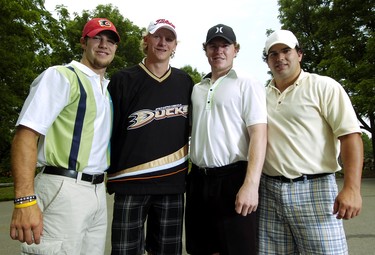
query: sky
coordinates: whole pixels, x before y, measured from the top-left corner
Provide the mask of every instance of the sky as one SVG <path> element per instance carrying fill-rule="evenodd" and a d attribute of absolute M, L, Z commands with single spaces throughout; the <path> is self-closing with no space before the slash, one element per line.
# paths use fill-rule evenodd
<path fill-rule="evenodd" d="M 121 15 L 130 20 L 135 25 L 141 28 L 147 28 L 148 24 L 153 20 L 164 18 L 172 22 L 176 27 L 178 44 L 175 56 L 170 63 L 173 67 L 181 68 L 186 65 L 196 68 L 199 73 L 210 73 L 210 67 L 204 52 L 202 48 L 202 44 L 205 40 L 208 29 L 220 23 L 232 27 L 237 37 L 237 41 L 240 45 L 240 52 L 234 60 L 234 69 L 239 71 L 248 73 L 264 83 L 270 78 L 267 65 L 262 59 L 262 53 L 266 37 L 266 30 L 271 29 L 276 30 L 281 28 L 278 18 L 278 9 L 277 0 L 192 0 L 188 1 L 170 0 L 155 1 L 145 0 L 141 1 L 135 0 L 89 0 L 85 1 L 75 0 L 45 0 L 45 7 L 49 12 L 54 13 L 56 5 L 62 5 L 66 6 L 70 14 L 76 13 L 81 14 L 83 10 L 93 11 L 99 4 L 111 4 L 119 9 Z"/>

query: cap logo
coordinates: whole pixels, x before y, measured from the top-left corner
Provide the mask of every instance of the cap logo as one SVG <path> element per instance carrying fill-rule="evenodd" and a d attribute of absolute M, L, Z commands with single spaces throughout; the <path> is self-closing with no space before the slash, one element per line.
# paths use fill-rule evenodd
<path fill-rule="evenodd" d="M 111 23 L 107 20 L 99 20 L 98 22 L 101 27 L 111 27 Z"/>
<path fill-rule="evenodd" d="M 216 33 L 215 31 L 216 35 L 218 33 L 223 33 L 222 29 L 223 31 L 223 27 L 216 27 Z"/>
<path fill-rule="evenodd" d="M 171 26 L 175 29 L 175 25 L 169 21 L 165 19 L 160 19 L 156 20 L 154 25 L 161 24 L 167 24 Z"/>

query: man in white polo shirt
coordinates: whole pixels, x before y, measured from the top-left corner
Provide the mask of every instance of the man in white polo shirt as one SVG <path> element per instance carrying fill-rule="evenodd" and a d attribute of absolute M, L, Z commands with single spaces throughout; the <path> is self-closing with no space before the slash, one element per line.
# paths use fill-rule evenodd
<path fill-rule="evenodd" d="M 10 238 L 23 242 L 21 246 L 21 254 L 94 254 L 99 255 L 104 253 L 107 225 L 106 191 L 104 182 L 104 171 L 109 167 L 109 143 L 111 131 L 111 104 L 107 86 L 109 82 L 105 77 L 106 68 L 113 60 L 120 38 L 112 22 L 104 18 L 94 18 L 85 24 L 80 41 L 83 52 L 81 62 L 73 61 L 65 66 L 52 66 L 37 77 L 31 85 L 30 93 L 25 102 L 18 120 L 16 133 L 13 141 L 11 155 L 15 189 L 15 206 L 10 227 Z M 42 171 L 34 179 L 36 166 L 42 167 Z"/>
<path fill-rule="evenodd" d="M 203 47 L 212 71 L 204 77 L 202 81 L 194 86 L 192 96 L 193 113 L 191 144 L 191 153 L 192 169 L 188 176 L 186 211 L 186 246 L 189 254 L 211 254 L 244 255 L 256 254 L 256 213 L 258 202 L 258 187 L 264 159 L 267 139 L 267 123 L 265 87 L 255 79 L 233 70 L 233 61 L 239 52 L 240 46 L 232 28 L 222 23 L 209 28 Z"/>

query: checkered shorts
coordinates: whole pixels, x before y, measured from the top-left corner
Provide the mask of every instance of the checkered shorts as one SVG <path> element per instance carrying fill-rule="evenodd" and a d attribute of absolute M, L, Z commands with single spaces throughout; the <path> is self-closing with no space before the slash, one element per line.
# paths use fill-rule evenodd
<path fill-rule="evenodd" d="M 336 215 L 332 214 L 334 201 L 338 193 L 336 182 L 334 174 L 314 179 L 291 183 L 287 183 L 264 176 L 261 177 L 260 194 L 260 202 L 258 208 L 258 213 L 259 227 L 258 231 L 259 243 L 259 254 L 305 254 L 344 255 L 348 254 L 348 250 L 342 220 L 336 219 Z"/>
<path fill-rule="evenodd" d="M 155 255 L 178 255 L 182 253 L 182 236 L 184 208 L 184 194 L 162 195 L 120 195 L 116 194 L 115 197 L 112 227 L 112 255 L 137 255 L 144 254 L 144 250 Z M 144 225 L 147 218 L 146 231 L 146 240 Z"/>

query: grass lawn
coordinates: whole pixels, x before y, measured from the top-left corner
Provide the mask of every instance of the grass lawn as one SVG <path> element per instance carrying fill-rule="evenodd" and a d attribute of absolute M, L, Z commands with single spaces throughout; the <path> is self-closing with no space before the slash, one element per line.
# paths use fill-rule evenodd
<path fill-rule="evenodd" d="M 6 201 L 13 200 L 14 198 L 14 187 L 12 186 L 10 187 L 0 187 L 0 201 Z"/>
<path fill-rule="evenodd" d="M 374 170 L 370 171 L 372 170 L 363 170 L 362 174 L 362 178 L 375 178 L 375 172 Z"/>
<path fill-rule="evenodd" d="M 12 186 L 8 186 L 4 187 L 0 186 L 0 201 L 6 201 L 13 200 L 14 198 L 14 187 Z M 13 183 L 13 178 L 9 177 L 2 177 L 1 175 L 0 179 L 0 183 Z"/>

